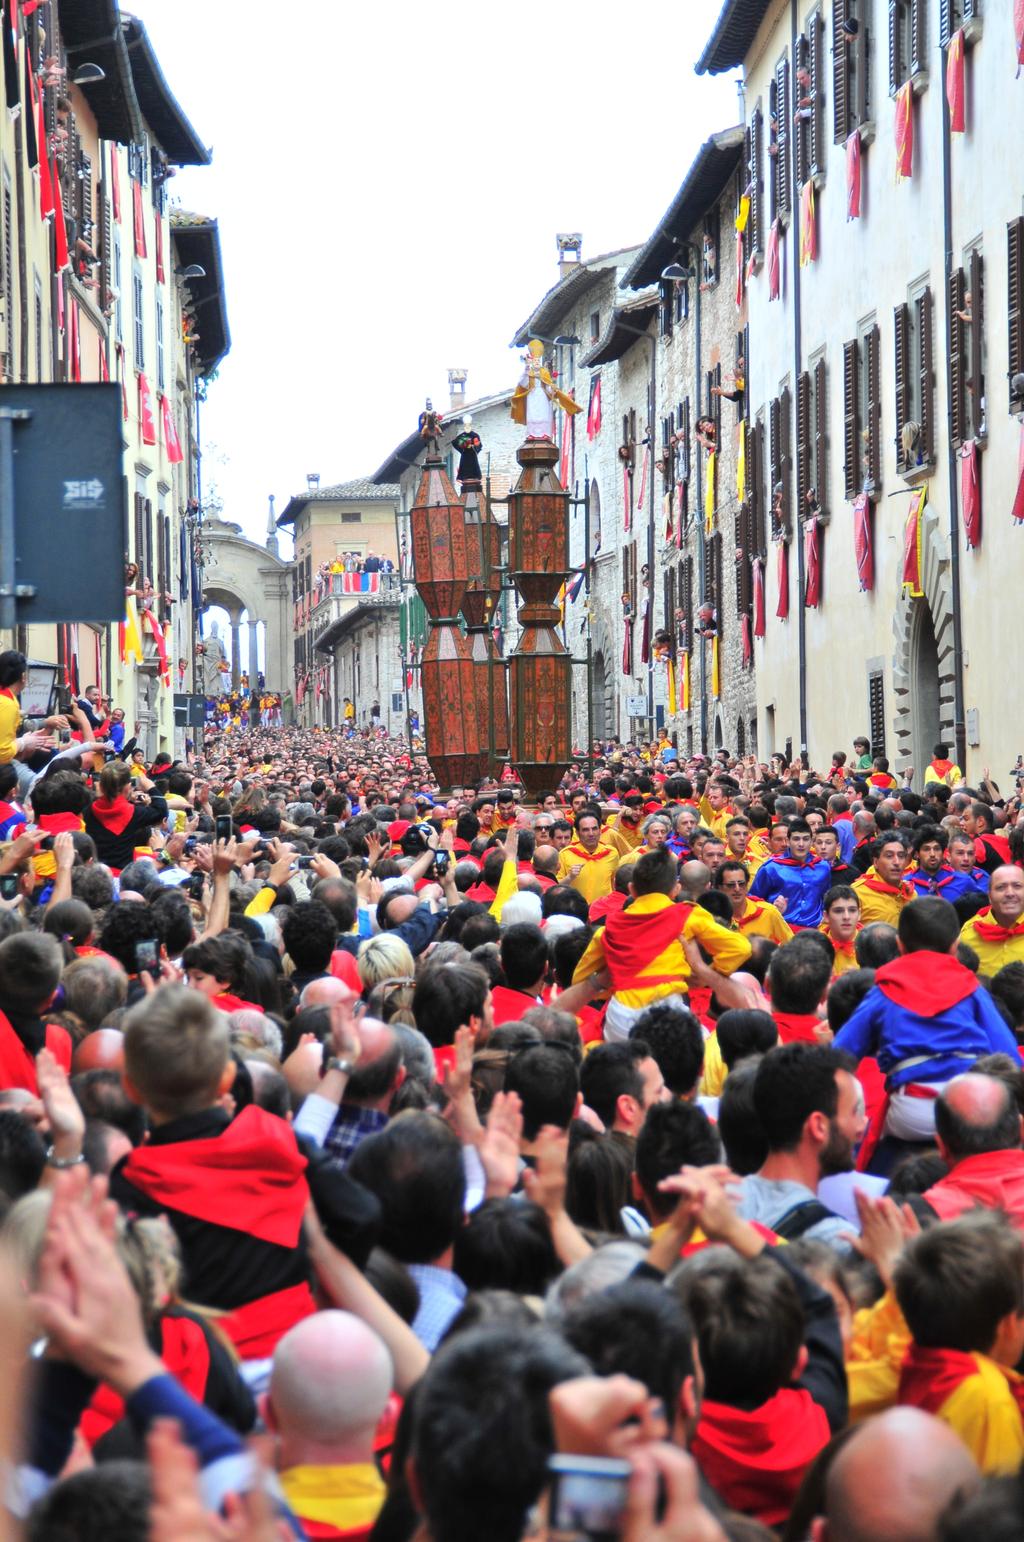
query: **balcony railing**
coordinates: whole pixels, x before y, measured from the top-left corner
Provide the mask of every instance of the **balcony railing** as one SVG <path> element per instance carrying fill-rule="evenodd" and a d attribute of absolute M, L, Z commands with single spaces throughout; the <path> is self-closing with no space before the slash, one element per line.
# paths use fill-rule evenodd
<path fill-rule="evenodd" d="M 326 582 L 295 602 L 294 613 L 296 631 L 304 631 L 310 625 L 315 639 L 337 620 L 346 615 L 357 605 L 397 605 L 401 597 L 401 579 L 398 573 L 385 574 L 381 573 L 361 574 L 332 574 Z"/>

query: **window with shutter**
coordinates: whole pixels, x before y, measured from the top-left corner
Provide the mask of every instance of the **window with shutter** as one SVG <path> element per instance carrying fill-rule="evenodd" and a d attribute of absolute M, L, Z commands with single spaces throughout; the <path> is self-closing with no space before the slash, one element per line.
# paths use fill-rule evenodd
<path fill-rule="evenodd" d="M 808 179 L 810 166 L 809 127 L 812 108 L 811 87 L 811 74 L 809 66 L 809 39 L 805 34 L 798 37 L 795 61 L 794 106 L 794 155 L 796 184 L 798 191 Z"/>
<path fill-rule="evenodd" d="M 803 372 L 797 376 L 796 389 L 796 477 L 798 518 L 802 520 L 806 517 L 809 507 L 808 494 L 812 491 L 811 470 L 811 378 L 809 372 Z"/>
<path fill-rule="evenodd" d="M 736 598 L 737 610 L 740 615 L 749 614 L 752 607 L 752 570 L 751 566 L 753 554 L 752 525 L 752 510 L 748 500 L 739 506 L 736 516 Z"/>
<path fill-rule="evenodd" d="M 860 383 L 859 379 L 860 369 L 859 346 L 857 339 L 844 343 L 844 492 L 847 500 L 851 501 L 857 497 L 862 483 L 861 467 L 859 415 Z"/>
<path fill-rule="evenodd" d="M 0 207 L 2 246 L 0 253 L 2 257 L 2 292 L 5 332 L 3 353 L 0 357 L 0 380 L 9 378 L 13 369 L 14 343 L 14 297 L 12 184 L 8 171 L 3 167 L 2 207 Z"/>
<path fill-rule="evenodd" d="M 694 565 L 692 556 L 688 555 L 685 559 L 683 565 L 683 594 L 681 600 L 681 607 L 684 612 L 680 629 L 680 637 L 681 645 L 685 651 L 689 652 L 692 646 L 693 630 L 693 573 Z"/>
<path fill-rule="evenodd" d="M 833 104 L 834 143 L 845 144 L 851 130 L 850 111 L 850 50 L 845 40 L 844 25 L 848 16 L 848 0 L 833 0 L 832 15 Z"/>
<path fill-rule="evenodd" d="M 888 0 L 889 91 L 892 96 L 909 80 L 914 79 L 921 86 L 927 73 L 926 28 L 927 0 Z"/>
<path fill-rule="evenodd" d="M 735 403 L 736 416 L 737 422 L 741 422 L 746 415 L 746 403 L 747 399 L 746 386 L 747 377 L 745 352 L 746 340 L 746 329 L 737 332 L 735 342 L 735 357 L 733 387 L 740 391 Z"/>
<path fill-rule="evenodd" d="M 816 510 L 819 516 L 827 518 L 829 501 L 827 456 L 828 438 L 827 368 L 824 357 L 820 357 L 814 365 L 813 378 L 813 468 Z"/>
<path fill-rule="evenodd" d="M 933 354 L 933 305 L 930 287 L 926 287 L 916 298 L 916 325 L 918 388 L 917 406 L 919 411 L 920 433 L 920 456 L 924 465 L 932 466 L 935 461 L 934 359 Z"/>
<path fill-rule="evenodd" d="M 895 434 L 897 466 L 901 472 L 907 471 L 913 462 L 905 444 L 905 428 L 911 417 L 910 311 L 906 303 L 901 303 L 894 308 L 894 380 Z"/>
<path fill-rule="evenodd" d="M 984 321 L 984 282 L 983 259 L 981 251 L 974 247 L 969 256 L 969 291 L 971 299 L 969 338 L 969 361 L 967 377 L 967 389 L 970 406 L 970 428 L 974 437 L 983 442 L 987 432 L 985 366 L 986 343 Z"/>
<path fill-rule="evenodd" d="M 1024 216 L 1009 221 L 1007 229 L 1008 275 L 1008 372 L 1010 384 L 1010 411 L 1019 414 L 1024 411 L 1024 393 L 1014 394 L 1013 379 L 1024 371 Z"/>
<path fill-rule="evenodd" d="M 776 212 L 783 221 L 788 220 L 792 209 L 790 158 L 790 115 L 789 60 L 785 57 L 776 65 L 776 121 L 774 125 L 777 153 L 775 157 L 775 174 L 777 185 L 775 204 Z"/>
<path fill-rule="evenodd" d="M 769 402 L 769 451 L 770 481 L 768 490 L 771 512 L 771 536 L 774 541 L 781 535 L 780 525 L 782 489 L 781 464 L 781 424 L 780 403 L 777 397 Z"/>
<path fill-rule="evenodd" d="M 135 493 L 134 498 L 134 559 L 140 570 L 140 578 L 145 576 L 145 546 L 144 523 L 144 499 L 140 493 Z"/>
<path fill-rule="evenodd" d="M 949 365 L 950 389 L 950 423 L 953 448 L 960 448 L 965 436 L 966 408 L 966 375 L 964 355 L 965 327 L 960 314 L 964 311 L 965 297 L 965 277 L 963 268 L 958 268 L 949 277 L 947 301 L 949 309 L 951 343 Z"/>
<path fill-rule="evenodd" d="M 721 639 L 724 630 L 723 544 L 723 539 L 720 532 L 716 532 L 711 541 L 711 571 L 713 578 L 718 634 Z"/>
<path fill-rule="evenodd" d="M 752 115 L 750 132 L 751 148 L 751 161 L 749 172 L 751 254 L 757 264 L 763 260 L 764 250 L 763 177 L 763 112 L 759 102 Z"/>
<path fill-rule="evenodd" d="M 702 289 L 708 289 L 717 284 L 720 271 L 720 226 L 719 211 L 717 206 L 705 216 L 702 237 Z"/>
<path fill-rule="evenodd" d="M 765 425 L 762 411 L 748 432 L 748 477 L 753 520 L 752 537 L 755 554 L 766 557 L 768 547 L 766 509 L 765 466 Z"/>
<path fill-rule="evenodd" d="M 864 340 L 867 388 L 867 409 L 866 418 L 868 471 L 872 486 L 871 490 L 876 496 L 881 487 L 882 480 L 881 463 L 881 395 L 880 372 L 880 328 L 875 324 L 868 329 Z"/>
<path fill-rule="evenodd" d="M 153 521 L 152 516 L 152 502 L 147 497 L 144 501 L 143 514 L 143 531 L 145 554 L 144 576 L 149 576 L 152 581 L 156 576 Z"/>
<path fill-rule="evenodd" d="M 662 280 L 660 284 L 659 297 L 659 337 L 671 337 L 673 328 L 673 317 L 674 299 L 673 292 L 675 285 L 669 280 Z"/>
<path fill-rule="evenodd" d="M 780 393 L 779 406 L 780 449 L 781 453 L 780 468 L 780 477 L 782 486 L 781 499 L 781 524 L 784 538 L 789 539 L 792 527 L 792 478 L 793 474 L 791 426 L 792 406 L 792 393 L 787 385 Z"/>
<path fill-rule="evenodd" d="M 812 15 L 808 23 L 807 38 L 807 67 L 810 79 L 811 109 L 810 117 L 806 120 L 808 129 L 807 148 L 809 174 L 817 178 L 825 177 L 827 158 L 824 122 L 825 67 L 824 23 L 820 7 Z"/>
<path fill-rule="evenodd" d="M 884 756 L 886 752 L 886 729 L 884 703 L 884 674 L 878 671 L 868 674 L 868 689 L 869 697 L 868 706 L 869 732 L 871 743 L 871 753 L 873 757 Z"/>

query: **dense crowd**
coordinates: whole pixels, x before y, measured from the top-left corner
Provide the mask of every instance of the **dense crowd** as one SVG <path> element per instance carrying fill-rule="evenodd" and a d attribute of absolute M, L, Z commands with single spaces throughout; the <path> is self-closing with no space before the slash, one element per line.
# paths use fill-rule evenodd
<path fill-rule="evenodd" d="M 916 792 L 859 745 L 825 771 L 728 755 L 681 759 L 671 744 L 608 745 L 527 806 L 518 785 L 492 781 L 441 791 L 425 759 L 396 742 L 293 729 L 213 731 L 185 762 L 120 755 L 87 721 L 69 749 L 56 722 L 34 728 L 15 720 L 23 666 L 9 653 L 0 662 L 13 730 L 0 744 L 0 1327 L 8 1370 L 3 1442 L 10 1532 L 36 1539 L 370 1538 L 385 1542 L 509 1542 L 543 1536 L 682 1542 L 768 1537 L 854 1542 L 1020 1536 L 1023 1522 L 1024 1080 L 1024 838 L 1019 798 L 965 782 L 940 745 Z"/>

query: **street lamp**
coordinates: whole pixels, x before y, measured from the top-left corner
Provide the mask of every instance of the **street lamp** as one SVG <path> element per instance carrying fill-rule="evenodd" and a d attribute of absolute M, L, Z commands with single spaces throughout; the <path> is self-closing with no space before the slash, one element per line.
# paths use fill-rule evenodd
<path fill-rule="evenodd" d="M 181 268 L 175 268 L 176 276 L 184 280 L 198 279 L 206 276 L 206 270 L 201 265 L 193 263 Z"/>
<path fill-rule="evenodd" d="M 71 83 L 77 86 L 96 84 L 103 81 L 106 77 L 105 71 L 97 64 L 93 62 L 86 62 L 78 67 L 71 79 Z"/>

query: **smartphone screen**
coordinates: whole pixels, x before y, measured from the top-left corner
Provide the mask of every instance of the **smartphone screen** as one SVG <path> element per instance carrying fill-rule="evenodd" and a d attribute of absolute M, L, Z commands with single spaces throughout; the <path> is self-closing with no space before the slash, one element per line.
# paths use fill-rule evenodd
<path fill-rule="evenodd" d="M 548 1464 L 551 1481 L 549 1509 L 549 1536 L 553 1542 L 613 1542 L 621 1536 L 631 1471 L 629 1463 L 622 1460 L 559 1455 L 551 1457 Z"/>
<path fill-rule="evenodd" d="M 229 841 L 232 837 L 232 828 L 233 822 L 230 816 L 225 815 L 221 816 L 217 816 L 215 824 L 215 835 L 217 841 Z"/>
<path fill-rule="evenodd" d="M 0 898 L 8 901 L 17 897 L 19 885 L 19 879 L 17 874 L 5 874 L 0 876 Z"/>
<path fill-rule="evenodd" d="M 148 971 L 152 973 L 156 969 L 159 955 L 159 945 L 155 939 L 138 941 L 135 946 L 135 954 L 136 972 Z"/>

